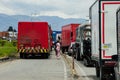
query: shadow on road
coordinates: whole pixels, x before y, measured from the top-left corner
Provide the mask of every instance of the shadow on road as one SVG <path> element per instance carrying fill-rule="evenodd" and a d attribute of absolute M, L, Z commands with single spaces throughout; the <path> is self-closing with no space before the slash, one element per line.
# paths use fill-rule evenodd
<path fill-rule="evenodd" d="M 52 57 L 50 56 L 47 58 L 43 56 L 29 56 L 26 58 L 24 59 L 50 59 Z"/>

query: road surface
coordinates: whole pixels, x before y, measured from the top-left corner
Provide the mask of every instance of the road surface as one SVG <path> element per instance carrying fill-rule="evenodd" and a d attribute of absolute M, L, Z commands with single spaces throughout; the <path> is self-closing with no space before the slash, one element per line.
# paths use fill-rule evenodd
<path fill-rule="evenodd" d="M 73 78 L 74 75 L 71 73 L 73 73 L 71 68 L 73 67 L 71 66 L 73 62 L 72 61 L 72 57 L 71 57 L 67 55 L 65 55 L 66 57 L 66 59 L 63 58 L 65 58 L 64 56 L 59 59 L 56 58 L 54 50 L 53 52 L 52 50 L 51 55 L 49 59 L 31 59 L 33 58 L 27 59 L 19 59 L 11 61 L 0 63 L 0 80 L 99 80 L 96 76 L 95 72 L 95 68 L 93 67 L 88 67 L 84 66 L 82 61 L 76 61 L 75 59 L 75 70 L 77 75 L 78 76 Z"/>
<path fill-rule="evenodd" d="M 79 75 L 82 80 L 98 80 L 100 79 L 96 77 L 95 67 L 88 67 L 84 66 L 82 61 L 75 61 L 75 64 L 77 69 L 76 69 Z"/>
<path fill-rule="evenodd" d="M 84 66 L 83 61 L 78 61 L 74 59 L 74 63 L 76 74 L 77 76 L 78 74 L 79 78 L 73 80 L 98 80 L 100 79 L 96 77 L 96 74 L 95 67 L 88 67 Z M 66 56 L 68 61 L 71 61 L 68 63 L 72 63 L 73 62 L 73 58 L 67 55 Z"/>
<path fill-rule="evenodd" d="M 72 78 L 71 73 L 69 68 L 66 64 L 63 58 L 61 56 L 61 59 L 57 59 L 54 54 L 56 53 L 52 52 L 51 55 L 52 56 L 48 59 L 21 59 L 10 61 L 4 63 L 0 63 L 0 80 L 72 80 Z"/>

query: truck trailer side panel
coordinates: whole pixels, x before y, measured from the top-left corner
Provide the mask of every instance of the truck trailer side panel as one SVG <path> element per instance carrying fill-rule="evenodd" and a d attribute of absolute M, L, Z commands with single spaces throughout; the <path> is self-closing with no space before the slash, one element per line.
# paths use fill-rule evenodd
<path fill-rule="evenodd" d="M 75 42 L 76 36 L 76 28 L 81 24 L 69 24 L 62 27 L 62 46 L 68 46 L 72 43 L 70 42 Z"/>
<path fill-rule="evenodd" d="M 62 33 L 61 37 L 62 35 L 61 40 L 62 46 L 61 44 L 62 48 L 62 52 L 65 53 L 63 52 L 68 51 L 68 47 L 72 44 L 70 43 L 74 43 L 76 38 L 76 28 L 81 24 L 75 24 L 71 23 L 73 24 L 67 24 L 69 25 L 62 26 Z"/>
<path fill-rule="evenodd" d="M 91 32 L 92 37 L 91 35 L 92 39 L 92 46 L 91 44 L 92 50 L 92 58 L 96 59 L 94 60 L 99 59 L 99 41 L 100 43 L 99 38 L 99 12 L 98 14 L 99 8 L 99 3 L 97 0 L 96 3 L 94 3 L 90 9 L 90 14 L 91 24 L 92 34 Z"/>
<path fill-rule="evenodd" d="M 105 2 L 107 1 L 102 1 L 101 6 L 101 12 L 102 10 L 101 17 L 101 40 L 102 46 L 101 44 L 102 52 L 102 59 L 111 59 L 111 56 L 117 54 L 117 45 L 116 40 L 117 42 L 116 38 L 117 40 L 116 35 L 116 11 L 117 9 L 120 5 L 120 1 L 109 1 Z"/>
<path fill-rule="evenodd" d="M 62 46 L 69 46 L 69 45 L 71 41 L 70 37 L 71 39 L 70 33 L 71 35 L 71 25 L 66 25 L 68 26 L 63 26 L 62 29 Z"/>
<path fill-rule="evenodd" d="M 112 55 L 116 55 L 117 53 L 117 44 L 116 27 L 116 12 L 118 8 L 120 5 L 120 1 L 118 0 L 97 0 L 90 8 L 90 15 L 92 31 L 92 59 L 95 60 L 96 68 L 96 74 L 99 78 L 100 76 L 100 80 L 106 79 L 111 80 L 115 80 L 114 68 L 116 61 L 112 60 Z"/>
<path fill-rule="evenodd" d="M 99 57 L 99 50 L 101 50 L 100 53 L 101 51 L 100 55 L 101 53 L 101 59 L 111 59 L 111 56 L 115 54 L 117 54 L 116 36 L 116 14 L 115 14 L 117 9 L 120 5 L 120 1 L 107 1 L 109 0 L 105 1 L 106 0 L 99 2 L 100 1 L 96 1 L 90 9 L 91 20 L 92 32 L 92 52 L 93 56 L 98 57 Z"/>

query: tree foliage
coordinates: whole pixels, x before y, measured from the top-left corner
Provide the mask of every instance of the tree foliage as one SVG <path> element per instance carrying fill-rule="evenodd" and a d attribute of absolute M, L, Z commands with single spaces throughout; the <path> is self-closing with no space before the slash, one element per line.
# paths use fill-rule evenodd
<path fill-rule="evenodd" d="M 13 27 L 11 26 L 9 26 L 8 31 L 14 31 Z"/>

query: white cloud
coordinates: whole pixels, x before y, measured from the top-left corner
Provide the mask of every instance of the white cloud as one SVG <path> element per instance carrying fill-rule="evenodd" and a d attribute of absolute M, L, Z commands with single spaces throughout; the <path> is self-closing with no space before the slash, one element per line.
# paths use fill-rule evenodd
<path fill-rule="evenodd" d="M 11 15 L 15 14 L 14 10 L 11 9 L 0 3 L 0 13 L 9 14 L 13 14 Z"/>
<path fill-rule="evenodd" d="M 95 0 L 73 0 L 75 1 L 71 0 L 11 0 L 13 1 L 9 0 L 1 0 L 0 3 L 0 13 L 13 14 L 20 14 L 31 15 L 33 13 L 37 13 L 39 15 L 44 15 L 55 16 L 59 16 L 65 18 L 81 18 L 79 17 L 86 18 L 84 17 L 88 16 L 89 8 L 91 4 L 92 6 L 92 2 L 93 4 Z"/>
<path fill-rule="evenodd" d="M 39 16 L 42 16 L 40 15 L 45 16 L 43 15 L 48 16 L 58 16 L 64 18 L 78 18 L 80 16 L 76 15 L 68 15 L 62 12 L 58 11 L 46 11 L 38 13 Z"/>

